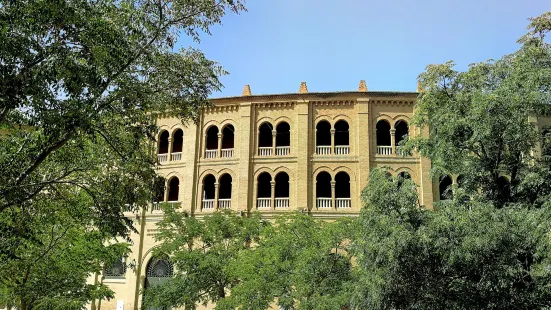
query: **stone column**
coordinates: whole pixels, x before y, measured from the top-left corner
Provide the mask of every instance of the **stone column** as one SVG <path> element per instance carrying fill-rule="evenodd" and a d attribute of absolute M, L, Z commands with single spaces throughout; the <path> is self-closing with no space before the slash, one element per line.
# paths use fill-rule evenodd
<path fill-rule="evenodd" d="M 333 127 L 330 131 L 331 135 L 331 143 L 330 154 L 332 155 L 334 154 L 335 142 L 335 133 L 336 131 Z"/>
<path fill-rule="evenodd" d="M 205 133 L 204 136 L 204 145 L 202 151 L 201 149 L 201 153 L 200 158 L 205 158 L 207 148 L 207 144 L 208 134 Z"/>
<path fill-rule="evenodd" d="M 217 153 L 216 157 L 221 157 L 222 140 L 223 134 L 219 132 L 217 135 L 218 137 L 218 144 Z"/>
<path fill-rule="evenodd" d="M 204 183 L 201 183 L 201 190 L 200 194 L 199 205 L 198 209 L 201 211 L 203 210 L 203 202 L 205 198 L 204 189 Z"/>
<path fill-rule="evenodd" d="M 172 141 L 172 137 L 169 136 L 168 141 L 168 147 L 167 162 L 170 161 L 171 161 L 172 147 L 173 149 Z"/>
<path fill-rule="evenodd" d="M 169 191 L 168 184 L 169 186 L 168 181 L 166 178 L 164 181 L 165 185 L 164 186 L 164 190 L 163 201 L 158 203 L 166 202 L 168 199 L 168 193 Z"/>
<path fill-rule="evenodd" d="M 276 140 L 277 132 L 274 128 L 274 130 L 272 130 L 272 156 L 275 156 L 276 155 L 275 150 L 276 152 Z"/>
<path fill-rule="evenodd" d="M 271 180 L 273 181 L 270 181 L 271 191 L 271 209 L 274 210 L 275 208 L 275 184 L 276 184 L 275 180 Z"/>
<path fill-rule="evenodd" d="M 219 183 L 217 182 L 214 184 L 215 188 L 215 197 L 214 206 L 215 210 L 218 210 L 219 208 L 218 202 L 219 194 Z"/>
<path fill-rule="evenodd" d="M 391 139 L 392 153 L 393 155 L 396 154 L 395 136 L 395 131 L 397 130 L 393 129 L 390 129 Z"/>
<path fill-rule="evenodd" d="M 336 181 L 333 180 L 330 182 L 331 186 L 331 194 L 332 208 L 336 209 L 336 202 L 335 191 Z"/>

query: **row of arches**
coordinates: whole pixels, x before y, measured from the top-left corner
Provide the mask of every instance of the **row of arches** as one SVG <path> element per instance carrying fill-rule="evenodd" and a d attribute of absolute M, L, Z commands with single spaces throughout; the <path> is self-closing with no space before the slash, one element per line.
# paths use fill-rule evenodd
<path fill-rule="evenodd" d="M 444 200 L 453 199 L 454 195 L 454 184 L 459 188 L 464 187 L 466 179 L 464 175 L 459 175 L 454 179 L 449 175 L 445 174 L 440 177 L 438 187 L 438 192 L 439 200 Z M 510 194 L 510 180 L 505 176 L 499 176 L 497 179 L 497 185 L 502 194 L 509 196 Z"/>
<path fill-rule="evenodd" d="M 349 123 L 345 120 L 340 120 L 335 123 L 333 127 L 327 120 L 321 120 L 316 125 L 316 154 L 323 155 L 335 154 L 340 155 L 346 155 L 350 153 Z"/>
<path fill-rule="evenodd" d="M 171 133 L 167 130 L 163 130 L 159 133 L 158 140 L 158 150 L 157 148 L 158 160 L 159 162 L 174 161 L 180 161 L 182 158 L 181 154 L 182 154 L 184 138 L 183 131 L 181 128 L 177 128 Z"/>
<path fill-rule="evenodd" d="M 316 207 L 319 209 L 333 208 L 331 207 L 339 208 L 351 208 L 351 202 L 350 177 L 345 171 L 338 172 L 333 179 L 330 173 L 326 171 L 320 171 L 316 177 Z"/>
<path fill-rule="evenodd" d="M 409 134 L 409 127 L 408 123 L 404 120 L 397 120 L 392 127 L 390 123 L 387 119 L 380 119 L 376 124 L 376 146 L 398 146 L 401 141 L 407 138 Z"/>

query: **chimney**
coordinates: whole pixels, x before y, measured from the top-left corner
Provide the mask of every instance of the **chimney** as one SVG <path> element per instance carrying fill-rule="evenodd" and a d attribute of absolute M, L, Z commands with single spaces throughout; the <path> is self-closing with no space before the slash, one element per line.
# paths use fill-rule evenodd
<path fill-rule="evenodd" d="M 421 87 L 421 83 L 419 80 L 417 83 L 417 92 L 419 93 L 423 91 L 423 89 Z"/>
<path fill-rule="evenodd" d="M 301 82 L 300 89 L 299 88 L 299 93 L 308 93 L 308 91 L 307 87 L 306 82 Z"/>
<path fill-rule="evenodd" d="M 251 92 L 250 87 L 249 85 L 245 85 L 242 93 L 242 96 L 251 96 Z"/>
<path fill-rule="evenodd" d="M 358 91 L 361 92 L 367 92 L 368 90 L 368 88 L 367 88 L 365 80 L 361 80 L 359 84 Z"/>

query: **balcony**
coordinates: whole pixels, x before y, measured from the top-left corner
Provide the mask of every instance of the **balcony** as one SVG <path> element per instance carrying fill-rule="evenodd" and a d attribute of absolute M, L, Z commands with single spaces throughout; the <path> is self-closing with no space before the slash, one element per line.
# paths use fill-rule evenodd
<path fill-rule="evenodd" d="M 376 147 L 377 155 L 392 155 L 392 146 L 378 146 Z"/>
<path fill-rule="evenodd" d="M 169 160 L 174 161 L 181 161 L 182 159 L 182 152 L 173 152 L 175 153 L 171 153 L 171 159 Z"/>
<path fill-rule="evenodd" d="M 270 209 L 271 207 L 271 198 L 257 198 L 257 209 Z"/>
<path fill-rule="evenodd" d="M 275 209 L 282 209 L 289 208 L 289 198 L 276 198 L 274 199 L 275 205 Z"/>
<path fill-rule="evenodd" d="M 202 204 L 202 210 L 213 210 L 214 208 L 215 200 L 213 199 L 203 199 Z"/>
<path fill-rule="evenodd" d="M 317 198 L 316 201 L 316 207 L 319 209 L 331 209 L 332 207 L 332 198 Z"/>
<path fill-rule="evenodd" d="M 221 156 L 222 158 L 226 158 L 233 157 L 234 149 L 232 148 L 228 148 L 230 149 L 222 149 L 221 152 Z"/>
<path fill-rule="evenodd" d="M 339 209 L 347 209 L 351 208 L 351 198 L 336 198 L 335 200 L 336 208 Z"/>
<path fill-rule="evenodd" d="M 346 155 L 350 154 L 350 146 L 346 145 L 338 145 L 340 146 L 335 146 L 335 155 Z"/>
<path fill-rule="evenodd" d="M 218 202 L 219 209 L 230 209 L 231 207 L 231 198 L 229 199 L 219 199 Z"/>
<path fill-rule="evenodd" d="M 217 157 L 217 150 L 207 150 L 209 149 L 205 150 L 205 159 L 212 159 Z"/>
<path fill-rule="evenodd" d="M 276 147 L 276 156 L 288 156 L 290 153 L 290 146 L 278 146 L 280 147 Z"/>
<path fill-rule="evenodd" d="M 331 146 L 316 146 L 316 154 L 321 155 L 330 155 L 331 153 Z"/>
<path fill-rule="evenodd" d="M 168 161 L 168 154 L 166 153 L 164 154 L 160 154 L 156 155 L 158 156 L 158 161 L 159 163 L 163 163 Z"/>
<path fill-rule="evenodd" d="M 261 156 L 271 156 L 272 154 L 272 147 L 259 147 L 258 151 L 258 155 Z"/>

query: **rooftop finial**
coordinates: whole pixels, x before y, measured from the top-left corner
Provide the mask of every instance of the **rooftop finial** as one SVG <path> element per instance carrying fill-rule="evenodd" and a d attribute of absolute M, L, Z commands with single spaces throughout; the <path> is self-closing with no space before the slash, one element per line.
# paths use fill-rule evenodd
<path fill-rule="evenodd" d="M 365 80 L 361 80 L 359 84 L 358 91 L 361 92 L 367 92 L 368 90 L 368 88 L 367 88 Z"/>
<path fill-rule="evenodd" d="M 306 82 L 301 82 L 300 88 L 299 89 L 299 93 L 308 93 L 308 91 L 307 87 Z"/>
<path fill-rule="evenodd" d="M 251 90 L 249 85 L 245 85 L 243 91 L 242 96 L 251 96 Z"/>
<path fill-rule="evenodd" d="M 417 92 L 419 93 L 423 91 L 422 86 L 421 88 L 421 83 L 419 80 L 417 83 Z"/>

